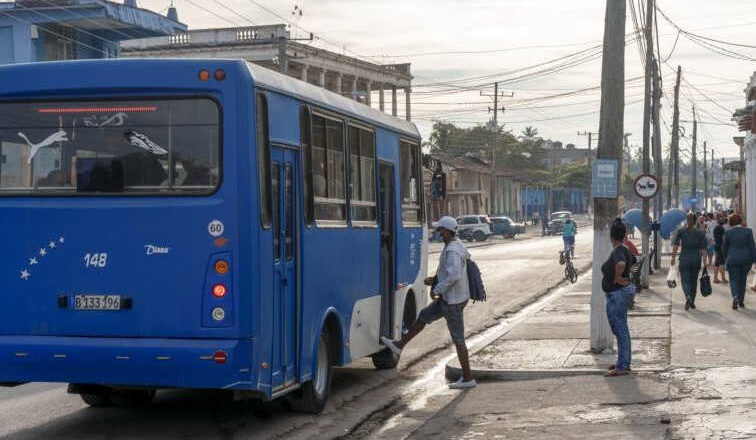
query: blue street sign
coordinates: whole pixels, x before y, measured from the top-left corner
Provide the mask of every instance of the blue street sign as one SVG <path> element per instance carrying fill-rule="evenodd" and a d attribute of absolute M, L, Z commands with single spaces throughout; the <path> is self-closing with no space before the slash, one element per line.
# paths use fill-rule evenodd
<path fill-rule="evenodd" d="M 592 162 L 592 198 L 618 198 L 618 161 L 613 159 L 598 159 Z"/>
<path fill-rule="evenodd" d="M 694 196 L 692 196 L 688 198 L 688 204 L 691 206 L 696 206 L 699 202 L 699 201 L 698 197 Z"/>

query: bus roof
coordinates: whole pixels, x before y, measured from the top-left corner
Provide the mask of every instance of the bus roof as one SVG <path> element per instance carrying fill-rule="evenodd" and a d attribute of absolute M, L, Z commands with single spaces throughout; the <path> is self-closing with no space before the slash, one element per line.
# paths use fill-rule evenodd
<path fill-rule="evenodd" d="M 238 59 L 186 58 L 122 58 L 114 59 L 80 60 L 14 64 L 0 66 L 0 96 L 24 96 L 31 93 L 39 94 L 49 90 L 59 90 L 68 77 L 76 78 L 98 88 L 108 87 L 114 75 L 118 75 L 120 88 L 131 88 L 140 85 L 145 86 L 143 76 L 137 72 L 143 72 L 145 65 L 172 70 L 179 69 L 188 64 L 201 67 L 208 65 L 225 66 L 226 69 L 238 68 L 241 72 L 246 66 L 255 84 L 260 87 L 292 97 L 317 106 L 374 124 L 413 138 L 420 138 L 420 133 L 414 124 L 392 116 L 322 88 L 257 65 Z M 24 77 L 24 81 L 16 80 Z"/>
<path fill-rule="evenodd" d="M 321 106 L 326 109 L 346 114 L 360 119 L 366 122 L 374 122 L 403 134 L 416 138 L 420 138 L 420 133 L 414 124 L 392 116 L 325 89 L 288 76 L 258 65 L 247 63 L 256 85 L 266 89 L 288 95 L 307 102 Z"/>

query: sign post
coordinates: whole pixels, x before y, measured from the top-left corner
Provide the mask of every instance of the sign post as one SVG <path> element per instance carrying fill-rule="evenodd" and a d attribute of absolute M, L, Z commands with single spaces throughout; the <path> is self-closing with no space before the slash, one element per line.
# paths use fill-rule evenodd
<path fill-rule="evenodd" d="M 659 182 L 655 176 L 648 174 L 641 174 L 634 180 L 634 190 L 636 194 L 645 201 L 654 197 L 659 193 Z M 659 230 L 655 225 L 661 220 L 657 218 L 654 223 L 654 226 L 650 225 L 654 235 L 654 267 L 658 269 L 660 253 L 658 236 Z M 647 261 L 643 262 L 650 265 L 651 262 L 648 255 L 644 255 Z M 649 231 L 644 230 L 642 232 L 646 238 Z M 647 287 L 646 281 L 644 280 L 643 286 Z M 645 224 L 648 225 L 647 221 Z"/>

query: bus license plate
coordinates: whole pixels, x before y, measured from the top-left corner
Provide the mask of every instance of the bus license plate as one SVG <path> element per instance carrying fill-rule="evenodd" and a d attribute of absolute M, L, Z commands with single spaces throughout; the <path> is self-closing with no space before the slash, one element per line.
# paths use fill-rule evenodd
<path fill-rule="evenodd" d="M 75 295 L 75 310 L 121 310 L 121 295 Z"/>

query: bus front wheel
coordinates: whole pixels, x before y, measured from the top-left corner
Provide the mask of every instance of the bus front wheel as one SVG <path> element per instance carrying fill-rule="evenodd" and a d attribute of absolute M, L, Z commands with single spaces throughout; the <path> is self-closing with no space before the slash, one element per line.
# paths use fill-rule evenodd
<path fill-rule="evenodd" d="M 332 347 L 330 335 L 328 330 L 324 329 L 321 333 L 318 347 L 316 367 L 312 379 L 302 385 L 300 396 L 291 400 L 290 405 L 293 410 L 316 414 L 321 413 L 327 402 L 330 392 L 334 362 L 334 351 L 335 347 Z"/>

